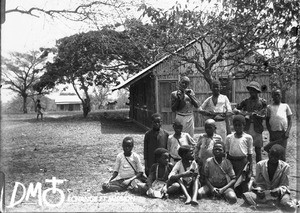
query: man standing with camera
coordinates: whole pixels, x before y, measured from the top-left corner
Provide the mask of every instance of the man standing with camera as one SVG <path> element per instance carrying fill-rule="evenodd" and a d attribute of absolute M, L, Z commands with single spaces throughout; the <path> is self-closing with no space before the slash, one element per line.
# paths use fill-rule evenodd
<path fill-rule="evenodd" d="M 193 107 L 198 108 L 199 104 L 192 89 L 188 89 L 188 87 L 190 83 L 190 79 L 186 76 L 182 76 L 179 82 L 179 88 L 177 91 L 173 91 L 171 94 L 171 107 L 172 111 L 176 113 L 176 119 L 177 119 L 182 123 L 183 127 L 182 133 L 183 132 L 188 132 L 192 138 L 194 135 L 194 122 Z"/>

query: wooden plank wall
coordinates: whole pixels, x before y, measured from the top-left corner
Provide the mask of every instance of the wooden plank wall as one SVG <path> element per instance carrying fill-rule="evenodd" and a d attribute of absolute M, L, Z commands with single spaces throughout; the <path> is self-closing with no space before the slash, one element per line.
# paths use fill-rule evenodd
<path fill-rule="evenodd" d="M 130 117 L 137 121 L 143 125 L 149 127 L 151 126 L 151 115 L 156 112 L 155 103 L 155 84 L 154 77 L 150 74 L 145 77 L 130 87 Z"/>

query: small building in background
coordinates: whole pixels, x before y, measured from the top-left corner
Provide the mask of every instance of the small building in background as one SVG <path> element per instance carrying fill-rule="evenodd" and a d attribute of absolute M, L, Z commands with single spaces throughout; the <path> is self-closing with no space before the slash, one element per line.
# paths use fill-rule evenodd
<path fill-rule="evenodd" d="M 82 103 L 78 96 L 74 93 L 61 93 L 60 95 L 55 98 L 56 110 L 59 111 L 80 111 L 82 108 Z"/>
<path fill-rule="evenodd" d="M 175 118 L 175 114 L 171 109 L 171 92 L 178 89 L 178 83 L 181 75 L 187 75 L 190 79 L 190 84 L 189 88 L 193 89 L 200 104 L 202 104 L 212 93 L 209 85 L 204 78 L 193 65 L 187 63 L 185 64 L 180 63 L 180 59 L 175 55 L 170 54 L 152 64 L 138 73 L 112 89 L 113 91 L 128 87 L 130 92 L 129 101 L 130 99 L 129 106 L 130 106 L 129 117 L 140 125 L 147 128 L 151 128 L 151 115 L 157 112 L 161 114 L 163 124 L 171 126 Z M 221 62 L 216 65 L 216 77 L 221 83 L 221 89 L 220 93 L 226 95 L 229 99 L 233 106 L 240 102 L 245 98 L 249 97 L 249 93 L 246 88 L 249 82 L 248 79 L 238 77 L 238 74 L 233 78 L 233 74 L 237 74 L 237 70 L 233 69 L 231 72 L 229 68 L 223 70 L 221 67 L 225 67 L 225 65 L 220 66 Z M 204 118 L 194 107 L 195 128 L 204 127 Z M 265 85 L 269 89 L 269 75 L 258 75 L 254 80 L 258 81 L 261 85 Z M 187 47 L 198 44 L 194 42 L 189 44 L 181 50 L 186 54 L 188 54 L 194 50 Z M 271 101 L 270 92 L 266 90 L 259 95 L 266 99 L 270 103 Z M 224 61 L 223 63 L 228 63 Z"/>

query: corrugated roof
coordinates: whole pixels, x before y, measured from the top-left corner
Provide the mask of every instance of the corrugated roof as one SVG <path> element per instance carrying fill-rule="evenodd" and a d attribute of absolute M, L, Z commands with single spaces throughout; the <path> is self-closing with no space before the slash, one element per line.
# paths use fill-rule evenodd
<path fill-rule="evenodd" d="M 169 55 L 166 56 L 158 61 L 152 64 L 146 68 L 130 78 L 125 81 L 117 86 L 113 88 L 112 87 L 112 91 L 123 88 L 124 87 L 129 86 L 137 81 L 142 78 L 150 72 L 152 68 L 156 66 L 169 57 L 171 56 Z"/>
<path fill-rule="evenodd" d="M 113 88 L 112 87 L 112 91 L 123 88 L 132 84 L 136 82 L 145 76 L 149 73 L 151 72 L 152 68 L 156 67 L 156 66 L 164 61 L 169 58 L 173 54 L 170 54 L 166 56 L 152 64 L 135 75 L 125 81 L 117 86 Z M 186 45 L 185 46 L 180 48 L 173 53 L 176 53 L 187 47 L 197 41 L 196 39 L 190 42 Z"/>
<path fill-rule="evenodd" d="M 55 103 L 58 104 L 80 104 L 82 103 L 78 96 L 76 95 L 60 95 L 55 98 Z"/>

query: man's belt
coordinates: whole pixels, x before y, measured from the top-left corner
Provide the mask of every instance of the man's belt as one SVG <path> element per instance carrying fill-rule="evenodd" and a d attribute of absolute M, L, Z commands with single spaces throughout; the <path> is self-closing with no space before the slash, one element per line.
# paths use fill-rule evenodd
<path fill-rule="evenodd" d="M 184 116 L 188 116 L 192 115 L 192 112 L 180 113 L 182 112 L 176 112 L 177 115 Z"/>

